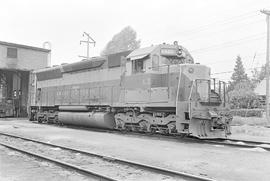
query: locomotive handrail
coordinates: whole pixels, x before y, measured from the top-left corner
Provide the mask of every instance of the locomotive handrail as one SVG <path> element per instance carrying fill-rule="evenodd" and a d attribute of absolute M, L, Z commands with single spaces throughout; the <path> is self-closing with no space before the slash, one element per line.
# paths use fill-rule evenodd
<path fill-rule="evenodd" d="M 177 88 L 177 92 L 175 101 L 176 105 L 176 114 L 177 116 L 178 104 L 178 98 L 179 100 L 178 96 L 179 98 L 179 93 L 181 80 L 182 70 L 182 66 L 178 66 L 180 67 L 179 76 L 178 84 Z"/>
<path fill-rule="evenodd" d="M 189 116 L 191 119 L 191 97 L 193 90 L 194 85 L 194 81 L 192 81 L 192 84 L 189 97 L 188 99 L 189 109 Z"/>
<path fill-rule="evenodd" d="M 184 63 L 180 64 L 171 64 L 165 65 L 153 66 L 147 68 L 150 69 L 165 67 L 169 67 L 183 65 L 191 65 L 188 63 Z M 192 63 L 192 65 L 193 65 L 193 64 Z"/>
<path fill-rule="evenodd" d="M 224 81 L 222 81 L 223 85 L 223 107 L 227 106 L 226 105 L 226 82 Z"/>

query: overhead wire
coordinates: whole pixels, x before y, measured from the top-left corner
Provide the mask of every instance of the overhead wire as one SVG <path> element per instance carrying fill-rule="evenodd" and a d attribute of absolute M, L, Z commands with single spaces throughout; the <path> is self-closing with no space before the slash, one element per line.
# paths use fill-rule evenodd
<path fill-rule="evenodd" d="M 227 63 L 228 61 L 228 59 L 224 60 L 215 61 L 207 62 L 203 62 L 206 64 L 214 64 Z M 264 56 L 267 54 L 264 52 L 262 53 L 256 53 L 256 57 Z M 252 58 L 255 56 L 241 56 L 242 59 L 247 58 Z"/>
<path fill-rule="evenodd" d="M 176 33 L 179 34 L 183 34 L 181 35 L 186 36 L 189 34 L 194 37 L 195 32 L 200 32 L 204 30 L 209 30 L 210 26 L 225 25 L 240 22 L 242 22 L 246 20 L 250 21 L 252 19 L 253 21 L 252 17 L 256 17 L 259 13 L 258 9 L 257 11 L 252 11 L 236 16 L 234 16 L 230 18 L 224 20 L 218 21 L 197 27 L 192 29 L 179 32 Z M 266 33 L 265 32 L 257 34 L 253 35 L 252 35 L 238 39 L 217 44 L 202 48 L 196 49 L 189 51 L 193 54 L 200 54 L 206 52 L 210 50 L 221 48 L 230 47 L 251 41 L 259 40 L 265 37 Z M 262 68 L 262 66 L 258 67 L 253 67 L 254 62 L 256 57 L 260 56 L 265 55 L 265 53 L 261 53 L 257 54 L 257 52 L 253 57 L 251 68 L 246 69 L 247 71 L 252 70 L 256 68 Z M 263 20 L 257 20 L 243 24 L 241 24 L 241 28 L 248 25 L 258 23 L 262 21 Z M 235 71 L 226 71 L 224 72 L 219 72 L 213 73 L 210 75 L 215 75 L 231 73 Z M 217 31 L 219 32 L 223 32 L 229 29 L 231 29 L 231 27 L 227 27 L 222 29 L 224 30 L 222 31 Z M 194 39 L 195 38 L 190 38 L 188 39 L 184 39 L 183 41 Z M 215 63 L 221 63 L 221 61 L 219 62 L 212 62 Z"/>
<path fill-rule="evenodd" d="M 191 29 L 178 32 L 176 33 L 179 34 L 183 34 L 183 35 L 192 33 L 193 35 L 196 32 L 201 31 L 205 29 L 209 29 L 210 26 L 217 25 L 223 25 L 230 24 L 230 23 L 242 21 L 250 18 L 251 17 L 255 17 L 256 15 L 259 11 L 255 10 L 257 11 L 252 11 L 236 16 L 231 17 L 226 19 L 220 20 L 210 23 L 196 27 Z"/>
<path fill-rule="evenodd" d="M 193 50 L 190 51 L 191 53 L 196 54 L 201 54 L 207 51 L 208 50 L 222 48 L 228 47 L 232 47 L 236 45 L 242 44 L 241 41 L 251 41 L 258 40 L 264 38 L 264 36 L 259 36 L 264 34 L 266 33 L 262 33 L 262 34 L 253 35 L 239 39 L 221 43 L 222 44 L 218 44 L 206 47 Z M 203 28 L 202 27 L 209 29 L 210 24 L 211 25 L 220 24 L 220 25 L 224 24 L 228 24 L 234 22 L 250 19 L 251 15 L 253 17 L 255 17 L 253 16 L 260 12 L 256 10 L 257 11 L 251 11 L 247 13 L 242 14 L 225 20 L 217 21 L 213 23 L 210 23 L 206 25 L 201 26 L 195 29 L 187 31 L 183 31 L 182 33 L 194 33 L 194 31 L 199 31 Z M 256 23 L 263 21 L 261 20 L 257 21 L 253 21 L 248 23 L 246 23 L 239 28 L 242 28 L 248 25 Z M 182 41 L 189 41 L 187 40 L 197 39 L 195 38 L 188 38 L 190 39 L 185 39 Z M 218 31 L 218 33 L 220 32 L 224 32 L 224 30 L 222 31 Z M 212 35 L 216 33 L 211 32 Z M 225 32 L 227 28 L 225 28 Z M 193 36 L 194 37 L 194 34 L 192 34 Z"/>
<path fill-rule="evenodd" d="M 211 73 L 211 75 L 225 74 L 229 73 L 233 73 L 234 71 L 235 70 L 231 71 L 227 71 L 221 72 Z M 245 69 L 246 70 L 253 70 L 259 68 L 263 68 L 263 66 L 258 66 L 260 67 L 256 67 Z"/>
<path fill-rule="evenodd" d="M 234 31 L 235 26 L 231 27 L 233 26 L 229 27 L 227 27 L 220 29 L 222 30 L 216 31 L 209 31 L 202 33 L 205 35 L 210 35 L 208 36 L 207 37 L 215 35 L 226 32 Z M 191 37 L 189 38 L 188 38 L 184 39 L 186 38 L 181 39 L 181 42 L 183 42 L 183 44 L 188 41 L 193 40 L 205 38 L 205 36 L 201 36 L 201 34 L 193 34 L 186 37 Z M 238 24 L 240 27 L 237 28 L 237 30 L 242 29 L 247 27 L 245 26 L 250 26 L 251 24 L 253 25 L 258 23 L 262 23 L 264 21 L 262 20 L 256 20 L 258 21 L 254 21 L 243 24 Z"/>
<path fill-rule="evenodd" d="M 245 41 L 249 40 L 260 39 L 265 37 L 266 33 L 264 32 L 265 33 L 261 33 L 253 35 L 248 36 L 238 39 L 230 41 L 225 42 L 218 44 L 212 45 L 207 47 L 196 49 L 190 51 L 191 53 L 195 53 L 197 52 L 206 50 L 222 46 L 222 47 L 224 46 L 228 46 L 226 45 L 231 46 L 229 45 L 234 44 L 238 42 Z"/>

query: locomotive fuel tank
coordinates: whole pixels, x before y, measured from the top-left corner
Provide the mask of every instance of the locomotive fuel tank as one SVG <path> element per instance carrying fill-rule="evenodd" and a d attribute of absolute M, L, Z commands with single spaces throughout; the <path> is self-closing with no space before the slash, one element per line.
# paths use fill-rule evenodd
<path fill-rule="evenodd" d="M 58 116 L 59 122 L 67 125 L 71 125 L 87 127 L 92 127 L 106 129 L 111 129 L 115 128 L 115 123 L 114 116 L 112 113 L 106 112 L 59 112 Z"/>

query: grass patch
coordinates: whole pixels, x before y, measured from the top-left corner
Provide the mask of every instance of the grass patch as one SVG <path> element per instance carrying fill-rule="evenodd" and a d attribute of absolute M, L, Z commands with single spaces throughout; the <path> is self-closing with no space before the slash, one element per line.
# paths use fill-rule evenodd
<path fill-rule="evenodd" d="M 246 117 L 234 116 L 231 124 L 233 126 L 245 125 L 258 126 L 264 126 L 268 125 L 268 123 L 266 117 L 262 116 L 264 117 Z"/>

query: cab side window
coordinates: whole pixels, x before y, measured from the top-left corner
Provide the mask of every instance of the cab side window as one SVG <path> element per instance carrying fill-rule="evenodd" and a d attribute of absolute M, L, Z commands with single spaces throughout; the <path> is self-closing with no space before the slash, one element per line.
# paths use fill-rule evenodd
<path fill-rule="evenodd" d="M 133 60 L 132 63 L 133 71 L 131 72 L 136 73 L 143 73 L 145 71 L 144 66 L 144 60 L 142 59 L 136 59 L 138 60 Z"/>

